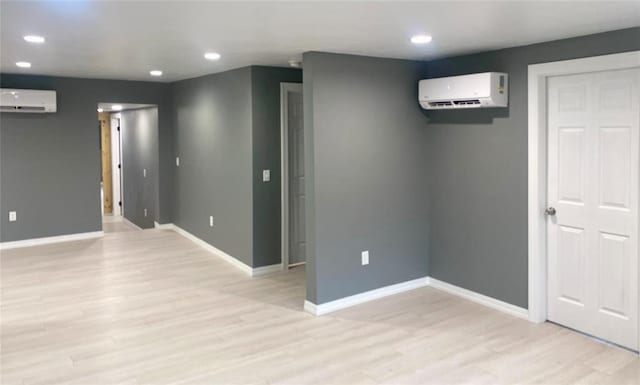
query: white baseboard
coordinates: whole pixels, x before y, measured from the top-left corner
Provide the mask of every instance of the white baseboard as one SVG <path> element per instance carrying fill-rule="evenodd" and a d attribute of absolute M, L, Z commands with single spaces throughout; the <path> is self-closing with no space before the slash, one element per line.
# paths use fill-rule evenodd
<path fill-rule="evenodd" d="M 122 216 L 122 220 L 129 225 L 139 230 L 143 230 L 142 228 L 126 218 L 127 217 Z"/>
<path fill-rule="evenodd" d="M 277 264 L 275 264 L 266 266 L 258 267 L 252 269 L 252 276 L 255 276 L 268 274 L 280 271 L 284 270 L 283 269 L 283 267 L 281 263 Z"/>
<path fill-rule="evenodd" d="M 519 318 L 528 319 L 528 310 L 505 302 L 479 293 L 466 289 L 429 277 L 429 286 L 449 293 L 482 305 L 492 308 Z"/>
<path fill-rule="evenodd" d="M 26 247 L 50 244 L 64 242 L 83 240 L 97 238 L 104 236 L 104 231 L 96 231 L 94 232 L 90 232 L 48 237 L 37 238 L 15 241 L 4 242 L 0 243 L 0 249 L 4 250 L 9 249 Z"/>
<path fill-rule="evenodd" d="M 305 300 L 304 303 L 304 310 L 309 313 L 316 316 L 320 315 L 322 315 L 318 313 L 318 310 L 317 305 L 307 300 Z"/>
<path fill-rule="evenodd" d="M 429 277 L 426 277 L 418 279 L 404 282 L 361 293 L 318 305 L 306 300 L 304 303 L 304 310 L 314 315 L 319 316 L 360 304 L 403 292 L 427 286 L 444 291 L 448 293 L 511 315 L 519 318 L 528 319 L 528 310 L 460 287 Z"/>
<path fill-rule="evenodd" d="M 167 223 L 161 224 L 156 221 L 154 221 L 154 228 L 162 230 L 174 230 L 175 227 L 173 223 Z"/>
<path fill-rule="evenodd" d="M 160 224 L 154 221 L 154 228 L 161 230 L 170 230 L 174 231 L 215 255 L 243 271 L 243 272 L 252 277 L 260 275 L 263 275 L 282 270 L 282 264 L 278 264 L 253 268 L 234 257 L 217 248 L 187 231 L 172 223 Z"/>
<path fill-rule="evenodd" d="M 391 285 L 350 296 L 318 305 L 305 300 L 304 309 L 308 312 L 318 316 L 330 313 L 339 310 L 367 302 L 414 289 L 427 286 L 428 284 L 428 278 L 425 277 Z"/>

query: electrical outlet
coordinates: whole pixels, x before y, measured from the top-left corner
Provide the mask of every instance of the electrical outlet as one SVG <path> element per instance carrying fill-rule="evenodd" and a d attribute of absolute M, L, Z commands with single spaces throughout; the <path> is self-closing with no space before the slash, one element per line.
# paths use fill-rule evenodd
<path fill-rule="evenodd" d="M 180 166 L 180 158 L 178 157 L 176 157 L 176 166 Z"/>
<path fill-rule="evenodd" d="M 12 222 L 17 220 L 17 212 L 15 211 L 10 211 L 9 214 L 9 221 Z"/>
<path fill-rule="evenodd" d="M 368 250 L 366 251 L 362 251 L 361 254 L 361 261 L 362 265 L 368 265 L 369 263 L 369 252 Z"/>
<path fill-rule="evenodd" d="M 144 212 L 144 217 L 147 217 L 147 210 L 145 207 Z"/>
<path fill-rule="evenodd" d="M 263 182 L 269 182 L 270 180 L 270 170 L 266 169 L 268 170 L 263 170 Z"/>
<path fill-rule="evenodd" d="M 212 227 L 213 227 L 213 216 L 210 216 L 209 219 L 209 226 Z"/>

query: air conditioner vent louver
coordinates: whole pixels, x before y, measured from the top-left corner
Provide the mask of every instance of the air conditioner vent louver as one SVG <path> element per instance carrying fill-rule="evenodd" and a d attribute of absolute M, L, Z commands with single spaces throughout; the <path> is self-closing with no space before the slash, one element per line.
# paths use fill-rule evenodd
<path fill-rule="evenodd" d="M 41 107 L 21 106 L 0 106 L 0 111 L 9 112 L 45 112 L 45 107 Z"/>
<path fill-rule="evenodd" d="M 453 101 L 453 104 L 458 105 L 479 105 L 481 104 L 480 100 L 476 99 L 474 100 L 459 100 Z"/>
<path fill-rule="evenodd" d="M 450 102 L 430 102 L 429 105 L 433 107 L 441 107 L 450 106 L 453 104 Z"/>
<path fill-rule="evenodd" d="M 51 113 L 56 112 L 57 108 L 56 99 L 56 92 L 49 90 L 8 89 L 0 89 L 0 112 L 7 113 Z"/>
<path fill-rule="evenodd" d="M 456 109 L 473 108 L 508 107 L 508 77 L 507 73 L 487 72 L 475 74 L 420 80 L 418 94 L 419 102 L 423 109 Z"/>

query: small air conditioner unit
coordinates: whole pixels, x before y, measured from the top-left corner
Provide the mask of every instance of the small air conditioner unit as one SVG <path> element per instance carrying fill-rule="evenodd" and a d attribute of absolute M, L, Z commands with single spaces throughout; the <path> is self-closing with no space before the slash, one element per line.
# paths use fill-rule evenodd
<path fill-rule="evenodd" d="M 508 73 L 487 72 L 467 75 L 419 80 L 419 103 L 423 109 L 438 109 L 479 108 L 492 107 L 506 107 L 508 103 Z"/>
<path fill-rule="evenodd" d="M 53 113 L 57 111 L 56 96 L 56 91 L 21 89 L 0 89 L 1 94 L 0 101 L 0 112 L 37 113 Z"/>

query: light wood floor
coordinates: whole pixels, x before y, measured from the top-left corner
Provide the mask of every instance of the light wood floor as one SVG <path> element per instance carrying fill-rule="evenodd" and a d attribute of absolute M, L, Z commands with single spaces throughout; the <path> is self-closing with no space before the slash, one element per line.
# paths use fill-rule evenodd
<path fill-rule="evenodd" d="M 419 289 L 317 318 L 303 312 L 304 271 L 300 269 L 252 279 L 171 231 L 147 230 L 143 231 L 107 233 L 103 239 L 3 251 L 1 258 L 1 384 L 128 384 L 296 384 L 546 384 L 640 384 L 640 362 L 635 354 L 601 343 L 552 324 L 535 325 L 430 288 Z"/>
<path fill-rule="evenodd" d="M 127 231 L 139 231 L 140 229 L 135 227 L 129 223 L 124 220 L 122 216 L 107 215 L 103 217 L 103 231 L 106 233 L 120 232 Z"/>

